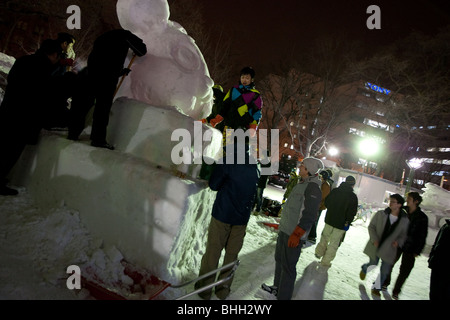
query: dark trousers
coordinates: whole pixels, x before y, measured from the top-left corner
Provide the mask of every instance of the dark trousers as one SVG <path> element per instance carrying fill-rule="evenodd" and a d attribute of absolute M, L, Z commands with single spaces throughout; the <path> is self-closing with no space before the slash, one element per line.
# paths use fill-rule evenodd
<path fill-rule="evenodd" d="M 397 256 L 394 265 L 402 256 L 400 270 L 393 290 L 393 294 L 399 294 L 403 285 L 410 274 L 414 266 L 415 262 L 415 257 L 413 253 L 404 252 L 403 253 L 401 249 L 397 249 Z M 383 284 L 386 286 L 390 285 L 391 279 L 392 268 L 391 271 Z"/>
<path fill-rule="evenodd" d="M 431 269 L 430 288 L 430 292 L 429 294 L 430 300 L 439 301 L 450 301 L 450 278 L 448 274 L 448 269 L 445 269 L 449 266 L 445 266 L 442 268 L 435 268 Z"/>
<path fill-rule="evenodd" d="M 255 202 L 256 207 L 255 209 L 258 213 L 261 209 L 262 202 L 263 200 L 263 196 L 264 188 L 259 187 L 257 188 L 256 199 L 256 204 Z"/>
<path fill-rule="evenodd" d="M 321 213 L 324 210 L 319 210 L 317 216 L 316 220 L 312 226 L 312 227 L 308 236 L 308 239 L 314 239 L 314 241 L 317 237 L 317 231 L 316 231 L 318 223 Z"/>
<path fill-rule="evenodd" d="M 77 85 L 77 89 L 72 99 L 72 103 L 70 111 L 69 130 L 69 138 L 76 140 L 84 129 L 86 116 L 95 103 L 91 135 L 91 140 L 98 142 L 106 142 L 107 128 L 109 121 L 109 116 L 113 101 L 114 95 L 118 82 L 118 78 L 113 77 L 107 78 L 98 77 L 89 75 L 81 79 Z"/>
<path fill-rule="evenodd" d="M 295 269 L 301 253 L 302 244 L 300 243 L 298 247 L 292 248 L 288 246 L 289 235 L 286 234 L 280 231 L 278 235 L 275 253 L 275 265 L 274 286 L 278 288 L 277 300 L 290 300 L 292 297 L 297 273 Z"/>

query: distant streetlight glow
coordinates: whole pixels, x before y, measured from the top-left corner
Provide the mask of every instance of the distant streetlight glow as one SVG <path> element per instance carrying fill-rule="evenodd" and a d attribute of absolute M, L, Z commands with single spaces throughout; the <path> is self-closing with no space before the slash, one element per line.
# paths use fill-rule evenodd
<path fill-rule="evenodd" d="M 339 152 L 340 151 L 336 148 L 335 147 L 331 147 L 328 152 L 330 156 L 336 156 Z"/>
<path fill-rule="evenodd" d="M 415 170 L 419 168 L 423 165 L 423 161 L 421 159 L 417 158 L 412 158 L 414 159 L 407 160 L 406 162 L 409 167 Z"/>
<path fill-rule="evenodd" d="M 423 161 L 421 159 L 417 158 L 413 158 L 405 161 L 410 169 L 407 184 L 405 191 L 405 198 L 407 194 L 410 191 L 413 179 L 414 179 L 415 170 L 419 169 L 423 165 Z"/>
<path fill-rule="evenodd" d="M 379 144 L 375 139 L 369 138 L 370 139 L 365 139 L 360 142 L 359 145 L 359 149 L 361 153 L 367 156 L 372 156 L 378 153 L 379 151 Z"/>

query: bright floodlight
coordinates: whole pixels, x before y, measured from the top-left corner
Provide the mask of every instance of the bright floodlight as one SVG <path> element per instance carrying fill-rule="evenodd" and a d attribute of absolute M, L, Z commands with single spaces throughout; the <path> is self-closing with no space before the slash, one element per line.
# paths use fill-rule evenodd
<path fill-rule="evenodd" d="M 364 155 L 368 156 L 372 156 L 379 152 L 379 144 L 375 139 L 369 138 L 370 139 L 365 139 L 360 142 L 359 145 L 359 149 Z"/>
<path fill-rule="evenodd" d="M 407 160 L 406 162 L 408 166 L 412 169 L 416 169 L 420 168 L 423 164 L 423 161 L 421 159 L 417 158 L 412 158 L 414 159 Z"/>
<path fill-rule="evenodd" d="M 337 148 L 333 147 L 331 147 L 328 152 L 330 156 L 336 156 L 339 152 Z"/>

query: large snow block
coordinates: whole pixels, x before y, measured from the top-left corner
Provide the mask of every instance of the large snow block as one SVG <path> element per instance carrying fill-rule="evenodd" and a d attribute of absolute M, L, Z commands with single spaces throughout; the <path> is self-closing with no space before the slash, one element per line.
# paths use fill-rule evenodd
<path fill-rule="evenodd" d="M 199 269 L 198 261 L 195 257 L 203 251 L 215 193 L 207 187 L 207 183 L 192 179 L 179 179 L 170 168 L 172 163 L 166 157 L 172 147 L 170 136 L 174 125 L 186 126 L 188 131 L 193 129 L 191 118 L 163 108 L 154 108 L 138 102 L 122 100 L 114 104 L 110 128 L 110 136 L 117 147 L 115 151 L 91 147 L 88 141 L 73 142 L 60 135 L 44 131 L 37 146 L 28 146 L 16 166 L 11 176 L 12 184 L 26 186 L 38 205 L 44 207 L 66 206 L 79 212 L 82 221 L 94 236 L 103 240 L 106 245 L 115 245 L 127 260 L 148 269 L 164 280 L 175 283 L 193 276 Z"/>
<path fill-rule="evenodd" d="M 147 104 L 136 100 L 125 98 L 118 98 L 112 106 L 107 140 L 120 151 L 151 162 L 166 168 L 176 169 L 194 176 L 199 171 L 202 157 L 218 160 L 222 155 L 222 134 L 217 130 L 207 126 L 202 123 L 182 114 L 170 107 L 151 107 Z M 191 147 L 181 154 L 177 152 L 176 157 L 190 154 L 190 160 L 180 165 L 175 165 L 172 159 L 172 152 L 181 142 Z M 184 133 L 183 138 L 179 137 L 179 133 Z"/>

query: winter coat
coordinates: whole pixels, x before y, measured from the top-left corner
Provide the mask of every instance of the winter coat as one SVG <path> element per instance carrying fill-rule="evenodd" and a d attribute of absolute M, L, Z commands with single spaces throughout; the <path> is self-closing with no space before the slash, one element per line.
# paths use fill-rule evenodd
<path fill-rule="evenodd" d="M 351 186 L 347 183 L 343 182 L 339 187 L 332 190 L 325 200 L 325 206 L 327 209 L 327 211 L 325 219 L 325 223 L 335 228 L 343 230 L 345 225 L 349 225 L 353 220 L 357 212 L 358 203 L 358 199 Z"/>
<path fill-rule="evenodd" d="M 436 270 L 436 269 L 443 270 L 448 270 L 450 262 L 450 219 L 446 219 L 446 223 L 441 227 L 433 245 L 429 255 L 428 264 L 429 268 Z"/>
<path fill-rule="evenodd" d="M 235 158 L 234 164 L 226 164 L 226 158 L 223 159 L 223 164 L 216 164 L 209 180 L 209 185 L 212 190 L 218 191 L 216 197 L 213 207 L 212 216 L 221 222 L 232 225 L 246 225 L 250 217 L 251 211 L 254 205 L 255 197 L 257 189 L 257 184 L 260 176 L 260 172 L 255 160 L 253 163 L 250 163 L 248 153 L 244 164 L 238 164 Z"/>
<path fill-rule="evenodd" d="M 325 210 L 326 208 L 325 204 L 325 200 L 329 194 L 331 190 L 331 186 L 330 185 L 327 181 L 323 181 L 321 186 L 322 198 L 321 203 L 319 209 L 320 210 Z"/>
<path fill-rule="evenodd" d="M 402 248 L 402 252 L 412 253 L 418 255 L 421 253 L 425 245 L 428 231 L 428 218 L 424 212 L 418 207 L 415 211 L 408 215 L 410 223 L 408 231 L 408 236 Z"/>
<path fill-rule="evenodd" d="M 252 125 L 258 125 L 262 116 L 262 108 L 263 104 L 259 91 L 254 88 L 254 83 L 246 87 L 241 84 L 235 86 L 228 91 L 223 101 L 222 111 L 222 115 L 224 118 L 224 125 L 233 129 L 238 129 L 240 128 L 246 130 Z"/>
<path fill-rule="evenodd" d="M 286 202 L 283 205 L 283 209 L 279 227 L 279 231 L 283 232 L 288 235 L 291 235 L 297 225 L 301 228 L 306 231 L 302 238 L 305 239 L 309 233 L 310 230 L 317 218 L 317 214 L 321 200 L 321 193 L 320 186 L 321 182 L 317 176 L 311 176 L 303 180 L 293 187 Z"/>
<path fill-rule="evenodd" d="M 50 83 L 51 79 L 51 75 L 54 70 L 54 66 L 45 54 L 38 52 L 34 54 L 21 57 L 16 60 L 8 75 L 8 81 L 3 101 L 0 107 L 0 124 L 1 132 L 14 132 L 15 137 L 21 141 L 32 144 L 36 143 L 41 127 L 42 129 L 44 115 L 46 112 L 46 101 L 52 89 Z"/>
<path fill-rule="evenodd" d="M 388 209 L 377 211 L 372 218 L 368 228 L 370 238 L 363 252 L 368 255 L 373 261 L 377 256 L 383 260 L 391 264 L 394 264 L 397 253 L 397 248 L 392 245 L 396 240 L 399 247 L 402 247 L 406 240 L 408 231 L 409 221 L 405 213 L 402 209 L 399 214 L 398 219 L 391 227 L 391 231 L 383 240 L 382 238 L 385 231 L 386 224 L 389 218 L 390 208 L 386 208 Z M 379 246 L 375 248 L 374 242 L 379 241 Z"/>
<path fill-rule="evenodd" d="M 122 74 L 126 57 L 130 48 L 138 56 L 142 56 L 147 53 L 147 49 L 143 40 L 127 30 L 118 29 L 109 31 L 103 34 L 96 39 L 94 43 L 93 48 L 88 58 L 88 70 L 89 74 L 95 77 L 106 77 L 119 78 Z"/>

